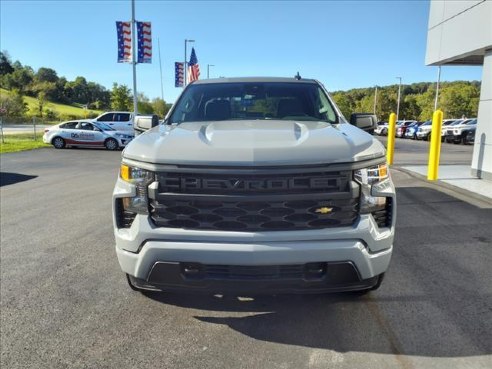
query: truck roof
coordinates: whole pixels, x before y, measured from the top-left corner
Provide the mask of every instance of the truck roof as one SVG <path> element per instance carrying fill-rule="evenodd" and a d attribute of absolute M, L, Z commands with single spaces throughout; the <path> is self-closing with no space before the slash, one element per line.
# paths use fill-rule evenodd
<path fill-rule="evenodd" d="M 199 80 L 194 81 L 193 84 L 199 84 L 222 83 L 233 83 L 254 82 L 252 83 L 259 82 L 273 82 L 296 83 L 317 83 L 317 81 L 313 79 L 301 79 L 299 80 L 295 78 L 277 77 L 240 77 L 236 78 L 219 78 Z"/>

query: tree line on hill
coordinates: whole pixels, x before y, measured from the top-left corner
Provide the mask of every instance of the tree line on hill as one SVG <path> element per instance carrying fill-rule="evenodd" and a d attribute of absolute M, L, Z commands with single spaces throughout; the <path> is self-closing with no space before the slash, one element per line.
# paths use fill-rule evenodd
<path fill-rule="evenodd" d="M 49 102 L 64 104 L 97 111 L 110 110 L 133 111 L 133 97 L 130 90 L 126 85 L 114 83 L 110 91 L 98 83 L 92 82 L 81 76 L 76 77 L 72 82 L 63 77 L 59 77 L 56 71 L 50 68 L 42 67 L 36 70 L 27 65 L 23 65 L 18 61 L 13 62 L 7 52 L 0 52 L 0 87 L 10 91 L 9 95 L 3 94 L 0 98 L 0 105 L 5 108 L 7 117 L 16 117 L 35 116 L 52 120 L 78 119 L 82 117 L 73 115 L 63 116 L 49 106 Z M 171 106 L 158 97 L 151 100 L 141 92 L 138 96 L 138 109 L 141 114 L 156 114 L 163 118 Z M 36 109 L 30 111 L 22 96 L 30 96 L 37 100 Z"/>
<path fill-rule="evenodd" d="M 454 82 L 441 82 L 439 92 L 438 108 L 442 110 L 445 118 L 477 117 L 480 92 L 480 81 L 456 81 Z M 434 108 L 436 89 L 435 83 L 427 82 L 421 82 L 401 86 L 401 92 L 399 119 L 424 121 L 432 118 Z M 346 91 L 335 91 L 330 94 L 347 119 L 353 112 L 374 112 L 375 87 L 371 88 L 359 88 Z M 397 113 L 398 84 L 389 86 L 378 87 L 375 112 L 379 120 L 387 121 L 392 112 Z"/>
<path fill-rule="evenodd" d="M 48 102 L 52 102 L 81 107 L 91 110 L 110 110 L 133 111 L 133 98 L 130 89 L 126 85 L 114 83 L 110 91 L 98 83 L 88 81 L 80 76 L 71 81 L 57 75 L 56 71 L 50 68 L 42 67 L 36 71 L 29 66 L 23 65 L 18 61 L 12 62 L 7 52 L 0 52 L 0 87 L 9 90 L 10 94 L 0 96 L 0 105 L 7 110 L 7 117 L 23 117 L 27 115 L 45 117 L 51 120 L 61 120 L 81 118 L 74 116 L 64 116 L 51 109 Z M 442 82 L 440 86 L 439 107 L 447 118 L 473 117 L 477 115 L 480 92 L 480 81 L 456 81 L 454 82 Z M 434 108 L 435 90 L 435 83 L 421 82 L 406 85 L 402 85 L 399 118 L 410 120 L 424 120 L 431 119 Z M 354 112 L 374 112 L 375 87 L 353 89 L 346 91 L 337 91 L 330 93 L 340 109 L 347 118 Z M 396 112 L 397 106 L 398 85 L 378 87 L 375 113 L 380 120 L 387 120 L 391 112 Z M 164 118 L 171 105 L 159 98 L 151 99 L 141 93 L 138 96 L 138 111 L 143 114 L 156 114 Z M 37 102 L 35 111 L 29 111 L 22 96 L 32 96 Z"/>

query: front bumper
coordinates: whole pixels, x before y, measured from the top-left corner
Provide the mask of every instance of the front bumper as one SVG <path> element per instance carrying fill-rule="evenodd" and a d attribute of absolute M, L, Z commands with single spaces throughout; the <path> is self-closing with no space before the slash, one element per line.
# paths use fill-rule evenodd
<path fill-rule="evenodd" d="M 384 193 L 373 194 L 392 198 L 393 207 L 390 227 L 379 228 L 371 214 L 360 215 L 358 220 L 351 226 L 347 227 L 305 230 L 248 232 L 203 230 L 157 227 L 152 223 L 147 215 L 138 214 L 129 228 L 118 228 L 114 218 L 116 253 L 122 270 L 129 275 L 134 285 L 147 289 L 221 292 L 225 291 L 248 292 L 314 292 L 354 290 L 370 288 L 376 284 L 380 275 L 387 270 L 391 258 L 396 215 L 396 205 L 394 188 L 392 184 Z M 273 270 L 292 267 L 304 268 L 318 262 L 326 267 L 326 273 L 313 281 L 301 274 L 294 278 L 282 278 L 275 274 L 264 274 L 263 270 Z M 260 275 L 232 277 L 223 275 L 210 277 L 205 275 L 197 279 L 195 274 L 211 266 L 219 266 L 223 268 L 260 268 Z M 329 276 L 333 269 L 332 265 L 341 263 L 353 266 L 354 273 L 351 278 L 339 280 Z M 112 199 L 135 195 L 135 187 L 118 179 Z M 191 276 L 184 272 L 187 265 L 196 266 L 197 272 Z"/>
<path fill-rule="evenodd" d="M 430 131 L 418 131 L 416 134 L 417 138 L 422 138 L 427 137 L 430 133 Z"/>

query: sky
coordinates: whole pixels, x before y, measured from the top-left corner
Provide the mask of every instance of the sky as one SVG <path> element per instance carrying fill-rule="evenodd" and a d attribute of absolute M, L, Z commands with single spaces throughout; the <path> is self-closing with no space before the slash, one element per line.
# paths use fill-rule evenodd
<path fill-rule="evenodd" d="M 268 76 L 293 77 L 298 71 L 302 77 L 319 79 L 330 91 L 397 84 L 396 76 L 402 76 L 402 84 L 425 81 L 436 81 L 437 67 L 425 66 L 425 58 L 429 5 L 429 0 L 347 1 L 167 1 L 136 0 L 136 20 L 152 22 L 153 54 L 152 64 L 137 64 L 137 90 L 150 98 L 161 97 L 158 42 L 160 43 L 165 101 L 174 102 L 182 89 L 174 87 L 174 62 L 184 60 L 184 39 L 193 39 L 202 79 L 207 77 L 207 64 L 216 65 L 210 68 L 210 77 Z M 34 68 L 49 67 L 70 81 L 81 75 L 110 89 L 114 82 L 132 87 L 132 66 L 127 64 L 117 63 L 117 50 L 116 21 L 131 20 L 131 0 L 64 0 L 50 1 L 0 0 L 0 49 L 8 52 L 12 59 Z M 482 67 L 457 66 L 442 67 L 441 80 L 481 80 Z"/>

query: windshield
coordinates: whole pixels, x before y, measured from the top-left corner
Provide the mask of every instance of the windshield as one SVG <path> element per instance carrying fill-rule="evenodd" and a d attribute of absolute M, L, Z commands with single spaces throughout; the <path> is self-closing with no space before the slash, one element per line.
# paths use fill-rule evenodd
<path fill-rule="evenodd" d="M 99 123 L 92 123 L 99 128 L 104 131 L 114 131 L 114 129 L 108 125 L 103 123 L 97 122 Z"/>
<path fill-rule="evenodd" d="M 315 121 L 324 121 L 337 124 L 338 120 L 334 109 L 324 91 L 316 83 L 260 82 L 238 82 L 232 83 L 198 84 L 189 86 L 179 100 L 175 109 L 169 119 L 168 124 L 188 122 L 231 120 L 265 120 L 278 119 L 304 121 L 308 120 Z"/>

